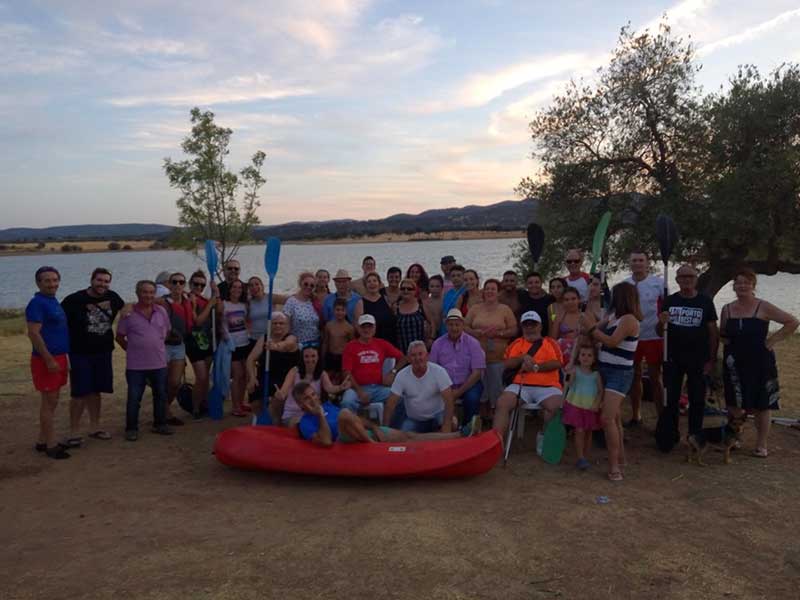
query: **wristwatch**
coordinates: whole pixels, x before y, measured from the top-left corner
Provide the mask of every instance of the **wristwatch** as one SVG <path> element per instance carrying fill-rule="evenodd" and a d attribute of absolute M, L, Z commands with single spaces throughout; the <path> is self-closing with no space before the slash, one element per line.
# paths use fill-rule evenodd
<path fill-rule="evenodd" d="M 540 369 L 540 365 L 538 363 L 534 363 L 532 368 L 533 370 L 533 372 L 538 373 Z"/>

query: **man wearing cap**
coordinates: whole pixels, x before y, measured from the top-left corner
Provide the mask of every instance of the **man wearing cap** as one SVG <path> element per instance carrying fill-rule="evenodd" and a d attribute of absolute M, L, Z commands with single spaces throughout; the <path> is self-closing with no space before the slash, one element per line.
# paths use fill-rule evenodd
<path fill-rule="evenodd" d="M 434 341 L 428 360 L 443 367 L 452 381 L 452 390 L 454 401 L 461 399 L 465 422 L 469 423 L 474 415 L 479 414 L 480 400 L 483 393 L 483 385 L 481 381 L 486 365 L 485 353 L 477 339 L 465 332 L 463 315 L 459 309 L 455 308 L 448 312 L 445 322 L 447 333 Z"/>
<path fill-rule="evenodd" d="M 342 354 L 342 366 L 344 378 L 349 377 L 352 383 L 351 388 L 345 391 L 340 406 L 355 412 L 360 408 L 365 408 L 372 403 L 385 403 L 391 393 L 390 388 L 399 369 L 407 364 L 407 359 L 400 351 L 387 341 L 375 337 L 376 322 L 374 316 L 365 313 L 358 318 L 358 338 L 347 343 Z M 384 361 L 388 358 L 395 358 L 396 364 L 385 377 L 383 371 Z"/>
<path fill-rule="evenodd" d="M 451 255 L 446 255 L 441 258 L 440 265 L 443 275 L 444 282 L 443 289 L 445 293 L 454 287 L 450 279 L 450 271 L 452 267 L 456 264 L 456 259 Z"/>
<path fill-rule="evenodd" d="M 35 448 L 37 452 L 42 452 L 52 459 L 66 459 L 70 457 L 62 445 L 55 443 L 54 415 L 58 402 L 60 389 L 68 382 L 68 364 L 69 338 L 66 314 L 56 298 L 56 293 L 60 283 L 60 275 L 55 267 L 40 267 L 35 274 L 35 280 L 39 290 L 28 304 L 25 311 L 28 336 L 32 344 L 30 367 L 34 386 L 41 395 L 41 401 L 39 417 L 39 435 Z"/>
<path fill-rule="evenodd" d="M 343 298 L 347 303 L 347 320 L 352 324 L 354 321 L 354 312 L 357 304 L 361 296 L 351 290 L 351 278 L 348 272 L 343 269 L 339 269 L 336 273 L 333 279 L 337 291 L 327 295 L 324 300 L 322 309 L 324 322 L 330 321 L 334 319 L 334 303 L 337 298 Z"/>
<path fill-rule="evenodd" d="M 509 416 L 519 401 L 530 407 L 541 408 L 545 424 L 552 418 L 561 405 L 562 395 L 562 388 L 559 378 L 559 372 L 562 365 L 562 354 L 556 341 L 551 338 L 542 336 L 542 319 L 536 311 L 528 311 L 521 316 L 522 336 L 511 343 L 505 351 L 505 368 L 518 371 L 511 382 L 498 399 L 494 417 L 493 428 L 502 435 L 506 432 L 509 422 Z"/>

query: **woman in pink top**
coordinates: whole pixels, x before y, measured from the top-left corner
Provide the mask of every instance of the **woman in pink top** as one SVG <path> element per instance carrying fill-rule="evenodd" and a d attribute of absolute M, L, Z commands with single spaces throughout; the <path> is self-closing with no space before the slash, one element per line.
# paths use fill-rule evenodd
<path fill-rule="evenodd" d="M 322 363 L 319 359 L 319 352 L 317 348 L 309 346 L 303 349 L 300 364 L 288 371 L 281 388 L 277 389 L 271 401 L 270 410 L 274 423 L 280 422 L 283 426 L 290 427 L 295 426 L 303 414 L 292 393 L 294 386 L 302 381 L 308 382 L 322 398 L 321 391 L 331 395 L 340 393 L 350 388 L 350 380 L 347 376 L 341 385 L 334 385 L 322 367 Z"/>

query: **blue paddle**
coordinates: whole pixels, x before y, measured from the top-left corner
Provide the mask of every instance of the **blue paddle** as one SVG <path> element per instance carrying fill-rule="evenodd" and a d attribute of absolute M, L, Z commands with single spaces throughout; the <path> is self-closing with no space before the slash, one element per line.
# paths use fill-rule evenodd
<path fill-rule="evenodd" d="M 268 406 L 269 402 L 269 391 L 270 385 L 269 374 L 270 351 L 268 346 L 271 334 L 272 305 L 273 293 L 274 279 L 277 273 L 280 253 L 280 240 L 275 237 L 270 237 L 267 241 L 264 260 L 265 268 L 269 278 L 267 329 L 264 341 L 265 347 L 264 373 L 263 388 L 263 398 L 261 410 L 257 418 L 256 425 L 268 425 L 272 424 Z"/>
<path fill-rule="evenodd" d="M 221 420 L 223 417 L 223 398 L 216 384 L 209 390 L 208 402 L 209 416 L 214 420 Z M 218 257 L 215 242 L 209 239 L 205 243 L 205 249 L 206 263 L 209 273 L 210 282 L 214 282 L 218 267 Z M 212 352 L 216 353 L 216 306 L 211 313 L 212 347 Z"/>

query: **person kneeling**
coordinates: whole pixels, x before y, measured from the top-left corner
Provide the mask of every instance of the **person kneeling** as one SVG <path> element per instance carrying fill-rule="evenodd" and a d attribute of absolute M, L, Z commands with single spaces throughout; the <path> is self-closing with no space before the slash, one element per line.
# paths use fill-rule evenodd
<path fill-rule="evenodd" d="M 293 395 L 304 413 L 297 425 L 300 437 L 320 446 L 331 447 L 336 440 L 343 443 L 400 442 L 443 440 L 462 437 L 462 432 L 421 434 L 410 432 L 406 432 L 375 424 L 358 416 L 347 408 L 341 409 L 328 402 L 322 403 L 314 388 L 307 382 L 301 380 L 293 389 Z M 468 435 L 474 435 L 477 431 L 472 429 Z"/>

